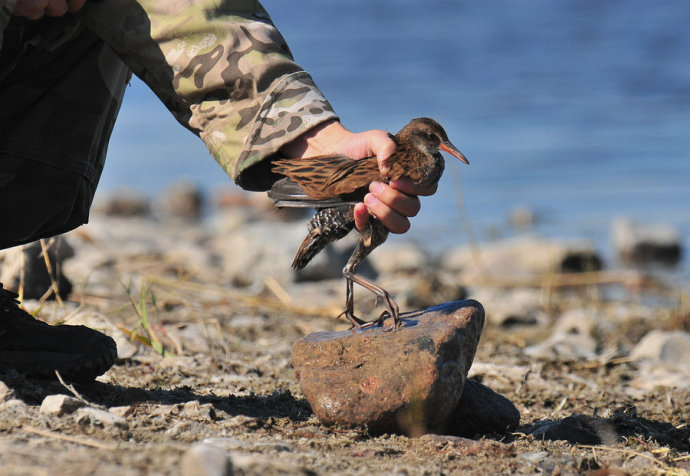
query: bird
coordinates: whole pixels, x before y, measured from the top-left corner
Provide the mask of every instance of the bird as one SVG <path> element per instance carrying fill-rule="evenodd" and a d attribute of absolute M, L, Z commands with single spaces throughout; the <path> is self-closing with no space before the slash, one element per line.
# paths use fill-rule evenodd
<path fill-rule="evenodd" d="M 467 158 L 450 142 L 444 129 L 437 121 L 426 117 L 414 118 L 395 135 L 389 134 L 396 146 L 395 151 L 386 161 L 387 172 L 382 174 L 376 156 L 355 160 L 341 154 L 331 154 L 298 159 L 292 158 L 282 158 L 273 161 L 272 171 L 282 177 L 275 182 L 268 193 L 277 208 L 288 207 L 304 207 L 313 208 L 317 211 L 308 223 L 308 233 L 298 250 L 292 264 L 293 269 L 299 270 L 307 266 L 311 259 L 329 244 L 346 236 L 355 228 L 354 209 L 356 204 L 363 201 L 371 182 L 380 181 L 385 183 L 405 177 L 409 178 L 414 184 L 425 188 L 434 186 L 439 180 L 446 165 L 440 151 L 447 152 L 469 165 Z M 362 231 L 354 250 L 342 272 L 346 280 L 346 296 L 345 309 L 338 317 L 344 316 L 354 328 L 372 327 L 383 323 L 388 316 L 393 319 L 388 331 L 402 327 L 398 305 L 386 290 L 356 274 L 358 267 L 373 250 L 385 242 L 389 231 L 377 217 L 370 215 L 366 228 Z M 354 315 L 354 283 L 372 292 L 382 300 L 386 308 L 377 319 L 367 322 Z"/>

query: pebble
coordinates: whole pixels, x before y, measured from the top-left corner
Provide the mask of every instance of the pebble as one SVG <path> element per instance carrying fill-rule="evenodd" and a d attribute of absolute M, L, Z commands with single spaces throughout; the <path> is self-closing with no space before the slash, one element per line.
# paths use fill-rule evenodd
<path fill-rule="evenodd" d="M 611 227 L 611 241 L 620 259 L 625 262 L 642 263 L 657 262 L 667 264 L 676 264 L 682 259 L 682 244 L 680 234 L 677 229 L 668 224 L 656 224 L 652 225 L 636 223 L 630 219 L 621 217 L 615 220 Z"/>
<path fill-rule="evenodd" d="M 181 474 L 184 476 L 230 476 L 234 474 L 232 461 L 228 454 L 222 449 L 212 444 L 204 442 L 199 442 L 192 445 L 185 453 L 182 458 L 181 465 Z"/>
<path fill-rule="evenodd" d="M 548 420 L 536 423 L 531 432 L 535 439 L 550 440 L 556 441 L 563 440 L 573 444 L 580 444 L 597 445 L 602 443 L 612 445 L 616 443 L 617 439 L 615 428 L 604 420 L 584 415 L 576 414 L 563 419 L 554 421 Z"/>
<path fill-rule="evenodd" d="M 551 361 L 574 362 L 572 361 L 590 360 L 596 357 L 596 351 L 597 343 L 592 336 L 595 326 L 595 319 L 590 312 L 580 308 L 567 311 L 559 317 L 550 336 L 541 342 L 524 348 L 522 352 L 531 357 Z"/>
<path fill-rule="evenodd" d="M 15 398 L 11 398 L 0 404 L 0 413 L 5 413 L 2 418 L 11 419 L 15 419 L 26 416 L 28 412 L 28 407 L 25 402 L 19 399 Z"/>
<path fill-rule="evenodd" d="M 503 326 L 526 325 L 536 325 L 548 322 L 549 318 L 544 311 L 544 296 L 540 289 L 520 288 L 511 290 L 484 288 L 477 290 L 472 294 L 473 298 L 480 300 L 485 306 L 487 323 Z"/>
<path fill-rule="evenodd" d="M 646 334 L 632 350 L 629 357 L 634 360 L 650 360 L 659 363 L 671 366 L 684 366 L 686 369 L 690 367 L 689 359 L 690 353 L 690 333 L 682 331 L 675 331 L 671 332 L 656 330 L 652 330 Z"/>
<path fill-rule="evenodd" d="M 380 327 L 374 329 L 313 333 L 299 340 L 293 348 L 293 364 L 302 391 L 319 420 L 326 425 L 337 424 L 349 427 L 365 425 L 373 432 L 400 432 L 415 435 L 431 432 L 445 432 L 449 418 L 461 397 L 467 373 L 471 365 L 484 322 L 483 307 L 476 301 L 467 300 L 449 303 L 419 311 L 403 314 L 404 326 L 393 333 Z"/>
<path fill-rule="evenodd" d="M 601 268 L 603 261 L 589 240 L 547 240 L 528 235 L 490 243 L 482 243 L 478 251 L 466 244 L 446 251 L 442 256 L 440 262 L 442 269 L 461 273 L 465 279 L 485 278 L 489 269 L 491 275 L 502 277 L 509 276 L 542 275 L 555 272 L 594 271 Z"/>
<path fill-rule="evenodd" d="M 659 387 L 684 389 L 690 391 L 690 365 L 687 360 L 690 353 L 690 334 L 683 331 L 668 331 L 652 330 L 646 334 L 632 350 L 630 354 L 631 359 L 637 361 L 638 375 L 630 383 L 631 387 L 646 391 L 652 391 Z"/>
<path fill-rule="evenodd" d="M 44 398 L 40 407 L 40 412 L 47 415 L 61 416 L 66 414 L 70 414 L 84 406 L 83 402 L 75 398 L 65 395 L 59 394 L 57 395 L 49 395 Z"/>
<path fill-rule="evenodd" d="M 94 202 L 92 209 L 94 213 L 112 217 L 114 216 L 121 217 L 144 217 L 149 216 L 151 208 L 149 199 L 144 195 L 138 191 L 129 189 L 121 189 L 104 195 L 100 195 Z"/>
<path fill-rule="evenodd" d="M 204 199 L 202 191 L 198 184 L 187 181 L 180 181 L 169 185 L 160 196 L 154 200 L 154 215 L 163 219 L 173 219 L 191 222 L 198 221 L 202 216 L 204 204 Z"/>
<path fill-rule="evenodd" d="M 401 273 L 414 273 L 428 266 L 430 258 L 426 252 L 417 244 L 410 242 L 402 243 L 387 243 L 379 248 L 368 258 L 377 272 L 390 274 Z"/>
<path fill-rule="evenodd" d="M 3 381 L 0 381 L 0 404 L 9 400 L 14 396 L 14 391 L 7 386 Z"/>
<path fill-rule="evenodd" d="M 77 409 L 75 416 L 76 423 L 86 426 L 94 426 L 104 428 L 110 428 L 127 429 L 129 426 L 127 421 L 124 417 L 116 415 L 107 411 L 89 407 L 86 407 Z"/>

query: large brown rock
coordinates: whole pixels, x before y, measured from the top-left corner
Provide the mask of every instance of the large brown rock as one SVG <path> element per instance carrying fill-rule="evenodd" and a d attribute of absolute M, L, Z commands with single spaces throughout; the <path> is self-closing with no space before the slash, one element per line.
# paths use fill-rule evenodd
<path fill-rule="evenodd" d="M 450 424 L 450 416 L 459 402 L 465 381 L 475 353 L 484 321 L 484 310 L 478 301 L 468 300 L 448 303 L 423 310 L 403 314 L 403 327 L 395 332 L 389 332 L 380 327 L 372 329 L 313 333 L 299 340 L 293 348 L 293 363 L 301 389 L 319 420 L 325 424 L 337 424 L 350 427 L 364 425 L 374 432 L 402 432 L 414 435 L 430 432 L 443 432 Z"/>

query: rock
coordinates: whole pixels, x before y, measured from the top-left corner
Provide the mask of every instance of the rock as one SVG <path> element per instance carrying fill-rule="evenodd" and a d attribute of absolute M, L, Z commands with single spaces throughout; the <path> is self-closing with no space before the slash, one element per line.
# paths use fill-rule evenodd
<path fill-rule="evenodd" d="M 14 394 L 14 391 L 8 387 L 7 386 L 3 381 L 0 381 L 0 404 L 1 404 L 13 398 Z"/>
<path fill-rule="evenodd" d="M 364 425 L 374 432 L 404 432 L 408 434 L 421 434 L 427 432 L 444 432 L 462 394 L 464 383 L 478 344 L 484 320 L 483 308 L 478 302 L 470 300 L 448 303 L 423 310 L 403 314 L 403 327 L 395 332 L 389 332 L 380 327 L 374 329 L 313 333 L 299 340 L 293 348 L 293 365 L 303 393 L 321 422 L 328 425 L 337 424 L 350 427 Z"/>
<path fill-rule="evenodd" d="M 151 207 L 149 199 L 137 191 L 129 189 L 123 189 L 105 195 L 101 195 L 97 198 L 92 207 L 92 211 L 97 214 L 101 214 L 106 216 L 129 217 L 142 217 L 149 216 Z"/>
<path fill-rule="evenodd" d="M 181 474 L 184 476 L 230 476 L 234 474 L 232 462 L 229 456 L 223 449 L 208 443 L 202 442 L 193 444 L 185 453 L 182 458 L 181 465 Z"/>
<path fill-rule="evenodd" d="M 487 322 L 500 326 L 529 325 L 534 325 L 546 322 L 550 319 L 544 310 L 544 294 L 540 289 L 526 288 L 519 288 L 510 290 L 489 288 L 484 288 L 473 291 L 473 297 L 486 304 L 485 309 Z"/>
<path fill-rule="evenodd" d="M 638 376 L 629 383 L 632 387 L 648 391 L 652 391 L 658 387 L 674 388 L 690 390 L 690 365 L 688 365 L 688 355 L 690 355 L 690 334 L 683 331 L 675 331 L 671 332 L 656 330 L 652 330 L 645 335 L 629 354 L 631 359 L 637 361 L 638 371 Z"/>
<path fill-rule="evenodd" d="M 690 356 L 690 333 L 679 331 L 668 332 L 657 330 L 652 330 L 645 335 L 633 349 L 630 354 L 630 358 L 634 360 L 650 360 L 660 363 L 672 366 L 681 366 L 688 367 L 688 356 Z"/>
<path fill-rule="evenodd" d="M 425 251 L 417 244 L 410 242 L 405 242 L 401 243 L 387 243 L 379 248 L 367 258 L 371 263 L 376 271 L 380 273 L 390 274 L 401 273 L 414 273 L 427 267 L 429 263 L 429 257 Z"/>
<path fill-rule="evenodd" d="M 21 417 L 25 417 L 28 413 L 28 407 L 25 402 L 19 399 L 15 398 L 11 398 L 0 404 L 0 413 L 5 414 L 1 416 L 8 421 L 19 419 Z"/>
<path fill-rule="evenodd" d="M 565 440 L 573 444 L 580 444 L 597 445 L 602 443 L 612 445 L 616 443 L 617 437 L 615 427 L 608 422 L 602 419 L 576 414 L 561 420 L 553 421 L 549 420 L 537 423 L 530 433 L 537 439 L 548 440 Z"/>
<path fill-rule="evenodd" d="M 107 411 L 89 407 L 84 408 L 81 408 L 76 411 L 75 419 L 78 424 L 87 426 L 88 425 L 104 428 L 128 429 L 128 422 L 124 417 L 113 414 Z"/>
<path fill-rule="evenodd" d="M 283 285 L 298 281 L 312 281 L 336 278 L 342 278 L 342 270 L 351 252 L 355 237 L 354 234 L 327 247 L 314 258 L 305 269 L 296 272 L 291 268 L 291 264 L 300 245 L 307 234 L 307 226 L 305 222 L 284 223 L 272 222 L 247 222 L 237 229 L 228 231 L 218 230 L 212 244 L 214 251 L 221 258 L 223 272 L 238 286 L 252 286 L 263 287 L 266 277 L 270 276 Z M 371 269 L 366 260 L 359 271 L 364 275 Z"/>
<path fill-rule="evenodd" d="M 619 218 L 613 221 L 611 229 L 611 241 L 620 259 L 625 262 L 636 263 L 644 263 L 657 262 L 667 264 L 677 264 L 682 258 L 682 244 L 679 231 L 672 226 L 667 224 L 645 225 L 636 223 L 626 218 Z"/>
<path fill-rule="evenodd" d="M 36 241 L 29 244 L 13 248 L 0 252 L 2 262 L 0 276 L 0 282 L 4 283 L 7 289 L 19 289 L 22 270 L 23 272 L 23 299 L 40 299 L 45 293 L 51 289 L 53 281 L 57 284 L 59 296 L 65 300 L 72 290 L 72 284 L 62 271 L 62 263 L 67 259 L 74 256 L 74 251 L 65 239 L 59 237 L 45 241 L 48 251 L 48 257 L 50 268 L 50 273 L 42 252 L 42 246 L 40 241 Z M 55 299 L 54 292 L 49 298 Z"/>
<path fill-rule="evenodd" d="M 202 323 L 187 322 L 183 324 L 175 326 L 164 326 L 167 334 L 182 345 L 185 350 L 191 353 L 208 353 L 212 350 L 209 342 L 208 333 Z"/>
<path fill-rule="evenodd" d="M 440 261 L 441 268 L 453 272 L 461 272 L 464 278 L 470 280 L 474 277 L 486 278 L 486 270 L 490 270 L 492 275 L 503 277 L 510 276 L 541 275 L 556 272 L 568 272 L 593 271 L 601 269 L 602 261 L 591 242 L 584 240 L 559 241 L 542 239 L 531 236 L 522 236 L 517 238 L 509 239 L 494 243 L 483 244 L 478 253 L 467 244 L 450 250 L 443 254 Z"/>
<path fill-rule="evenodd" d="M 41 405 L 40 410 L 41 413 L 49 415 L 60 416 L 73 413 L 76 410 L 84 406 L 83 402 L 75 398 L 65 395 L 60 394 L 56 395 L 50 395 L 45 397 Z"/>
<path fill-rule="evenodd" d="M 554 331 L 548 338 L 541 342 L 524 348 L 523 352 L 530 357 L 547 360 L 568 362 L 593 359 L 596 355 L 596 341 L 592 336 L 595 326 L 595 320 L 590 313 L 582 309 L 572 309 L 560 316 L 555 325 Z"/>
<path fill-rule="evenodd" d="M 165 219 L 175 219 L 193 222 L 198 220 L 202 217 L 204 203 L 203 194 L 200 187 L 196 184 L 185 181 L 170 184 L 154 202 L 154 209 L 155 215 Z"/>
<path fill-rule="evenodd" d="M 513 430 L 520 424 L 520 413 L 511 401 L 475 380 L 468 379 L 465 384 L 461 398 L 456 408 L 451 414 L 448 432 L 453 435 L 464 437 L 472 437 L 479 435 L 502 433 Z"/>

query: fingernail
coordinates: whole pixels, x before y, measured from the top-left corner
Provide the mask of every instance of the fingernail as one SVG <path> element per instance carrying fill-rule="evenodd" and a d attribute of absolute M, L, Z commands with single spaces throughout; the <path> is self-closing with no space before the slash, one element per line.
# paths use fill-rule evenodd
<path fill-rule="evenodd" d="M 375 194 L 375 195 L 380 193 L 383 189 L 383 185 L 381 182 L 375 181 L 371 183 L 369 189 L 371 193 Z"/>
<path fill-rule="evenodd" d="M 370 193 L 365 195 L 363 202 L 367 207 L 375 205 L 378 200 L 374 195 Z"/>

